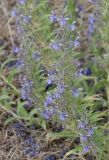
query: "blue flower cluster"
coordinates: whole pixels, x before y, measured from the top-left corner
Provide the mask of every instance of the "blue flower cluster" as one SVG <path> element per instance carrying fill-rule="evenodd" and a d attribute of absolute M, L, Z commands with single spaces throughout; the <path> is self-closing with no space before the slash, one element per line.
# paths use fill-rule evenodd
<path fill-rule="evenodd" d="M 29 100 L 30 98 L 29 94 L 33 83 L 32 81 L 25 79 L 23 79 L 23 81 L 21 85 L 22 89 L 21 87 L 21 98 L 24 100 Z"/>
<path fill-rule="evenodd" d="M 62 98 L 62 97 L 64 93 L 64 91 L 66 87 L 64 83 L 59 83 L 53 92 L 54 93 L 49 94 L 51 93 L 45 93 L 47 94 L 46 98 L 44 102 L 45 109 L 42 114 L 42 115 L 45 119 L 49 119 L 53 116 L 57 116 L 55 115 L 59 116 L 60 120 L 63 121 L 68 117 L 68 116 L 67 112 L 63 111 L 65 112 L 61 112 L 59 108 L 58 103 L 57 101 Z"/>
<path fill-rule="evenodd" d="M 84 121 L 79 121 L 78 126 L 79 133 L 80 135 L 80 140 L 81 144 L 83 147 L 83 152 L 82 150 L 83 154 L 85 154 L 90 151 L 93 147 L 92 136 L 93 138 L 94 132 L 94 128 L 92 128 L 89 124 L 87 120 L 82 120 Z"/>
<path fill-rule="evenodd" d="M 87 13 L 86 9 L 85 11 L 86 5 L 87 2 L 88 2 L 92 5 L 93 5 L 95 9 L 95 5 L 97 5 L 97 4 L 96 0 L 89 0 L 85 3 L 81 4 L 83 5 L 78 5 L 77 8 L 78 15 L 81 17 L 81 15 L 85 15 L 88 14 L 88 23 L 87 33 L 85 33 L 88 38 L 92 35 L 94 34 L 95 28 L 94 23 L 95 25 L 96 19 L 96 17 L 95 19 L 96 15 L 96 10 L 95 10 L 92 12 L 89 11 L 89 13 Z M 84 19 L 83 22 L 84 24 Z"/>
<path fill-rule="evenodd" d="M 30 158 L 34 158 L 37 157 L 38 153 L 39 153 L 40 147 L 37 143 L 35 139 L 29 135 L 28 130 L 28 128 L 21 123 L 17 122 L 12 125 L 14 126 L 12 126 L 15 131 L 17 137 L 21 139 L 22 144 L 22 148 L 25 155 L 26 155 Z"/>
<path fill-rule="evenodd" d="M 77 29 L 77 22 L 75 21 L 73 21 L 70 25 L 68 21 L 69 21 L 69 17 L 65 17 L 63 14 L 59 15 L 58 15 L 53 11 L 52 11 L 50 16 L 49 17 L 49 18 L 52 24 L 53 22 L 53 24 L 58 23 L 59 25 L 59 31 L 62 30 L 63 34 L 61 34 L 61 36 L 68 32 L 74 32 L 74 34 Z M 65 36 L 63 40 L 63 36 L 62 38 L 57 40 L 58 41 L 51 40 L 50 47 L 52 49 L 56 51 L 59 51 L 61 49 L 65 49 L 65 45 L 66 47 L 67 48 L 74 48 L 72 47 L 78 48 L 80 44 L 80 40 L 79 36 L 74 40 L 69 40 L 69 44 L 69 45 L 66 46 L 66 41 L 68 41 L 68 39 L 71 39 L 68 37 L 67 36 L 65 40 Z"/>

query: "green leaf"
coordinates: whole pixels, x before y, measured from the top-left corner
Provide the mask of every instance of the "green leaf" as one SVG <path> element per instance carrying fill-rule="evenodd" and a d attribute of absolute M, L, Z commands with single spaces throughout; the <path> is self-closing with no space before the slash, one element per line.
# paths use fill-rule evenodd
<path fill-rule="evenodd" d="M 47 126 L 46 127 L 46 122 L 43 118 L 41 121 L 41 124 L 40 124 L 43 129 L 46 130 Z"/>
<path fill-rule="evenodd" d="M 6 99 L 7 99 L 11 98 L 7 95 L 3 95 L 1 96 L 0 97 L 0 101 Z"/>
<path fill-rule="evenodd" d="M 18 99 L 17 108 L 17 114 L 23 117 L 29 117 L 29 115 L 25 108 L 24 109 L 24 104 L 25 106 L 26 102 L 20 102 Z"/>
<path fill-rule="evenodd" d="M 107 111 L 103 111 L 101 112 L 99 111 L 94 113 L 90 112 L 90 117 L 89 118 L 92 123 L 94 123 L 102 119 L 103 119 L 104 115 L 105 117 L 107 113 Z"/>
<path fill-rule="evenodd" d="M 64 131 L 57 133 L 53 133 L 51 132 L 47 134 L 48 139 L 51 138 L 54 140 L 54 139 L 65 138 L 72 138 L 72 139 L 77 137 L 76 133 L 75 132 L 67 131 L 69 130 L 64 130 Z"/>
<path fill-rule="evenodd" d="M 15 117 L 10 117 L 6 119 L 4 124 L 5 126 L 14 121 L 15 119 Z"/>
<path fill-rule="evenodd" d="M 29 116 L 31 117 L 35 115 L 36 113 L 38 116 L 38 112 L 36 108 L 34 108 L 34 110 L 33 108 L 31 112 L 30 110 Z"/>
<path fill-rule="evenodd" d="M 76 148 L 67 152 L 64 157 L 65 158 L 70 155 L 73 154 L 77 155 L 81 155 L 83 147 L 81 146 L 77 146 Z"/>

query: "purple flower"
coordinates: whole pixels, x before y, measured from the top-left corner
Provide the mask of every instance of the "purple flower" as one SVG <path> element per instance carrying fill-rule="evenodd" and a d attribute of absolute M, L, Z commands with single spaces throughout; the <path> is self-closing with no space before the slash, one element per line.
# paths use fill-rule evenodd
<path fill-rule="evenodd" d="M 52 95 L 48 95 L 46 98 L 46 100 L 44 102 L 44 106 L 46 107 L 52 104 L 53 100 L 53 99 Z"/>
<path fill-rule="evenodd" d="M 59 113 L 60 120 L 63 121 L 68 117 L 68 114 L 65 112 L 61 113 Z"/>
<path fill-rule="evenodd" d="M 90 151 L 91 147 L 92 146 L 84 146 L 83 150 L 83 154 L 85 154 Z"/>
<path fill-rule="evenodd" d="M 26 139 L 24 141 L 24 145 L 27 146 L 32 147 L 30 148 L 35 149 L 39 148 L 39 146 L 36 142 L 36 140 L 32 137 L 26 137 Z"/>
<path fill-rule="evenodd" d="M 22 50 L 20 48 L 15 46 L 15 48 L 14 46 L 12 50 L 13 52 L 13 53 L 17 54 Z"/>
<path fill-rule="evenodd" d="M 49 78 L 47 81 L 47 85 L 48 85 L 52 84 L 52 80 Z"/>
<path fill-rule="evenodd" d="M 22 5 L 26 5 L 24 4 L 28 1 L 26 0 L 18 0 L 18 2 Z"/>
<path fill-rule="evenodd" d="M 67 18 L 61 17 L 61 19 L 60 17 L 58 21 L 61 27 L 66 26 L 67 22 Z"/>
<path fill-rule="evenodd" d="M 27 148 L 24 150 L 24 154 L 28 155 L 29 157 L 34 158 L 38 155 L 38 151 L 35 150 L 31 148 Z"/>
<path fill-rule="evenodd" d="M 16 64 L 17 69 L 21 69 L 24 65 L 24 60 L 23 59 L 19 59 Z"/>
<path fill-rule="evenodd" d="M 89 23 L 88 31 L 88 35 L 92 35 L 94 32 L 94 26 L 90 24 Z"/>
<path fill-rule="evenodd" d="M 88 34 L 92 35 L 94 32 L 94 25 L 95 21 L 94 14 L 91 14 L 89 18 L 89 25 L 88 30 Z"/>
<path fill-rule="evenodd" d="M 71 31 L 74 31 L 75 30 L 77 26 L 76 21 L 75 21 L 70 25 L 68 25 L 68 29 Z"/>
<path fill-rule="evenodd" d="M 63 94 L 64 91 L 66 86 L 65 85 L 64 83 L 61 83 L 57 85 L 57 87 L 58 93 Z"/>
<path fill-rule="evenodd" d="M 55 13 L 52 11 L 50 16 L 49 17 L 50 21 L 53 23 L 57 22 L 58 19 Z"/>
<path fill-rule="evenodd" d="M 26 135 L 26 127 L 21 123 L 17 122 L 13 124 L 12 127 L 14 128 L 16 135 L 17 136 L 21 138 L 25 137 Z"/>
<path fill-rule="evenodd" d="M 74 47 L 77 48 L 80 46 L 80 39 L 81 38 L 77 37 L 74 42 Z"/>
<path fill-rule="evenodd" d="M 81 120 L 78 124 L 78 129 L 87 129 L 87 124 L 88 126 L 87 122 L 81 122 Z"/>
<path fill-rule="evenodd" d="M 88 136 L 92 136 L 94 133 L 94 132 L 93 128 L 89 128 L 88 131 Z"/>
<path fill-rule="evenodd" d="M 31 16 L 22 16 L 22 21 L 25 23 L 29 23 L 31 19 Z"/>
<path fill-rule="evenodd" d="M 13 128 L 18 129 L 25 129 L 25 127 L 22 123 L 16 122 L 18 123 L 14 123 L 12 126 Z"/>
<path fill-rule="evenodd" d="M 29 95 L 30 89 L 32 86 L 33 82 L 29 80 L 25 80 L 22 85 L 21 92 L 21 98 L 24 100 L 28 100 L 29 99 Z"/>
<path fill-rule="evenodd" d="M 49 71 L 48 72 L 48 77 L 49 77 L 47 81 L 47 84 L 52 84 L 50 83 L 54 82 L 55 78 L 56 80 L 57 71 L 55 70 L 51 70 Z"/>
<path fill-rule="evenodd" d="M 77 10 L 77 11 L 79 14 L 82 10 L 83 12 L 83 8 L 84 9 L 82 5 L 78 5 Z"/>
<path fill-rule="evenodd" d="M 19 130 L 21 129 L 15 131 L 17 137 L 22 138 L 23 138 L 27 135 L 26 134 L 25 130 L 21 130 L 23 129 Z"/>
<path fill-rule="evenodd" d="M 88 76 L 92 74 L 92 73 L 90 68 L 85 68 L 87 69 L 84 69 L 81 71 L 83 75 L 84 75 Z"/>
<path fill-rule="evenodd" d="M 41 55 L 39 51 L 35 51 L 37 52 L 33 53 L 32 58 L 35 60 L 39 60 L 41 57 Z"/>
<path fill-rule="evenodd" d="M 54 99 L 58 99 L 61 98 L 61 95 L 58 91 L 58 90 L 54 92 L 53 97 Z"/>
<path fill-rule="evenodd" d="M 80 69 L 80 70 L 76 72 L 76 76 L 79 77 L 81 77 L 83 75 L 88 76 L 92 74 L 92 72 L 90 68 L 85 68 L 87 69 Z"/>
<path fill-rule="evenodd" d="M 16 8 L 14 8 L 11 13 L 11 16 L 14 17 L 18 16 L 19 14 L 19 13 Z"/>
<path fill-rule="evenodd" d="M 93 25 L 95 21 L 94 14 L 91 14 L 89 20 L 89 24 L 92 24 Z"/>
<path fill-rule="evenodd" d="M 18 24 L 16 24 L 17 33 L 20 35 L 22 35 L 25 31 L 25 29 Z M 16 23 L 17 23 L 17 22 L 16 21 Z M 19 23 L 19 22 L 18 21 L 18 23 Z"/>
<path fill-rule="evenodd" d="M 54 100 L 55 99 L 57 99 L 61 98 L 62 94 L 64 93 L 65 87 L 68 87 L 63 84 L 65 83 L 61 83 L 57 85 L 57 88 L 53 95 Z"/>
<path fill-rule="evenodd" d="M 78 97 L 80 93 L 80 90 L 75 88 L 72 90 L 72 93 L 73 97 Z"/>
<path fill-rule="evenodd" d="M 53 77 L 57 75 L 57 70 L 49 70 L 48 72 L 48 76 L 53 76 Z"/>
<path fill-rule="evenodd" d="M 41 113 L 42 117 L 46 119 L 46 120 L 50 119 L 53 115 L 54 113 L 54 109 L 52 108 L 48 108 L 46 109 Z"/>
<path fill-rule="evenodd" d="M 59 42 L 52 41 L 50 44 L 50 48 L 56 51 L 60 50 L 62 44 L 58 43 Z"/>
<path fill-rule="evenodd" d="M 81 144 L 82 143 L 83 143 L 87 142 L 88 138 L 87 140 L 87 136 L 83 135 L 80 135 Z"/>

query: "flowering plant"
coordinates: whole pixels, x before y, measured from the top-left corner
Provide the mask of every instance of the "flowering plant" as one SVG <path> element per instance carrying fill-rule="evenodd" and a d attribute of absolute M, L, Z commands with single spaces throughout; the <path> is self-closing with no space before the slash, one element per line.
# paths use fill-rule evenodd
<path fill-rule="evenodd" d="M 104 11 L 100 4 L 93 0 L 88 0 L 82 4 L 74 3 L 70 0 L 64 2 L 59 6 L 53 6 L 49 1 L 41 0 L 43 1 L 29 0 L 18 0 L 17 9 L 14 8 L 11 15 L 16 18 L 16 26 L 18 38 L 20 45 L 13 48 L 13 52 L 18 55 L 18 59 L 16 66 L 20 74 L 19 78 L 21 85 L 20 97 L 21 101 L 25 101 L 23 105 L 18 102 L 17 113 L 19 115 L 30 123 L 39 123 L 45 130 L 50 120 L 52 123 L 56 122 L 62 125 L 64 130 L 74 135 L 73 136 L 73 140 L 79 139 L 79 144 L 72 150 L 66 153 L 65 157 L 71 154 L 76 155 L 82 159 L 90 154 L 95 159 L 99 160 L 105 157 L 105 152 L 107 152 L 106 146 L 108 145 L 109 137 L 107 133 L 108 120 L 108 108 L 109 92 L 108 83 L 109 79 L 108 72 L 108 38 L 107 34 L 108 32 L 107 11 L 109 7 L 109 3 L 105 0 L 101 4 L 106 5 L 107 10 Z M 92 9 L 84 21 L 84 16 L 87 11 L 87 6 Z M 66 137 L 66 135 L 61 132 L 60 136 Z M 99 13 L 99 9 L 103 10 L 103 14 Z M 54 134 L 48 133 L 48 136 L 54 136 Z M 101 19 L 105 22 L 105 27 L 102 23 Z M 100 22 L 101 27 L 98 26 Z M 78 15 L 79 19 L 76 19 Z"/>

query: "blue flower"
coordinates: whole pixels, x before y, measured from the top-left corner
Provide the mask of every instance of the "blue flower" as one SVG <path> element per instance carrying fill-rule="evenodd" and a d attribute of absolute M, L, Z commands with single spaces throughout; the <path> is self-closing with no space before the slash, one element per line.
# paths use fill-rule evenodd
<path fill-rule="evenodd" d="M 26 0 L 18 0 L 21 5 L 26 5 L 24 4 L 28 1 Z"/>
<path fill-rule="evenodd" d="M 61 94 L 57 91 L 59 90 L 56 90 L 53 95 L 54 100 L 55 99 L 57 99 L 61 98 Z"/>
<path fill-rule="evenodd" d="M 89 23 L 88 21 L 89 25 L 88 30 L 88 34 L 92 35 L 94 32 L 94 27 L 95 19 L 93 14 L 91 14 L 89 18 Z"/>
<path fill-rule="evenodd" d="M 80 135 L 81 144 L 82 143 L 86 143 L 88 140 L 87 136 L 83 135 Z"/>
<path fill-rule="evenodd" d="M 92 136 L 94 133 L 94 129 L 93 128 L 89 128 L 88 131 L 88 136 Z"/>
<path fill-rule="evenodd" d="M 13 52 L 13 53 L 17 54 L 22 50 L 18 47 L 14 46 L 12 50 Z"/>
<path fill-rule="evenodd" d="M 11 13 L 11 16 L 14 17 L 18 16 L 19 14 L 19 13 L 16 8 L 14 8 Z"/>
<path fill-rule="evenodd" d="M 85 154 L 90 151 L 91 147 L 92 146 L 84 146 L 83 151 L 82 150 L 83 154 Z"/>
<path fill-rule="evenodd" d="M 52 104 L 53 100 L 53 99 L 52 95 L 48 95 L 46 98 L 46 100 L 44 102 L 44 106 L 46 107 Z"/>
<path fill-rule="evenodd" d="M 29 99 L 29 95 L 30 89 L 32 86 L 33 82 L 29 80 L 25 80 L 22 84 L 21 91 L 21 98 L 24 100 L 28 100 Z"/>
<path fill-rule="evenodd" d="M 24 150 L 24 154 L 28 155 L 29 157 L 34 158 L 38 155 L 38 151 L 35 150 L 31 148 L 27 148 Z"/>
<path fill-rule="evenodd" d="M 22 123 L 16 122 L 18 123 L 14 123 L 12 126 L 13 128 L 18 129 L 25 129 L 25 127 Z"/>
<path fill-rule="evenodd" d="M 22 16 L 22 21 L 25 23 L 29 23 L 31 19 L 31 16 Z"/>
<path fill-rule="evenodd" d="M 58 18 L 54 12 L 52 11 L 50 16 L 49 17 L 50 21 L 53 23 L 57 22 L 58 20 Z"/>
<path fill-rule="evenodd" d="M 85 68 L 87 69 L 80 69 L 80 70 L 76 72 L 76 76 L 79 77 L 81 77 L 83 75 L 88 76 L 92 74 L 92 72 L 90 68 Z"/>
<path fill-rule="evenodd" d="M 74 42 L 74 47 L 77 48 L 80 46 L 80 37 L 77 37 Z"/>
<path fill-rule="evenodd" d="M 41 55 L 39 51 L 35 51 L 37 52 L 33 53 L 32 58 L 35 60 L 39 60 L 41 57 Z"/>
<path fill-rule="evenodd" d="M 61 17 L 61 19 L 60 17 L 58 21 L 61 27 L 66 26 L 67 22 L 67 19 L 63 17 Z"/>
<path fill-rule="evenodd" d="M 78 97 L 80 93 L 80 90 L 75 88 L 72 90 L 72 93 L 73 97 Z"/>
<path fill-rule="evenodd" d="M 23 138 L 27 135 L 26 134 L 25 130 L 19 130 L 21 129 L 15 131 L 17 137 L 22 138 Z"/>
<path fill-rule="evenodd" d="M 50 44 L 50 48 L 56 51 L 60 50 L 62 44 L 58 43 L 59 42 L 52 41 Z"/>
<path fill-rule="evenodd" d="M 77 12 L 79 13 L 84 10 L 83 6 L 82 5 L 78 5 L 77 8 Z"/>
<path fill-rule="evenodd" d="M 47 83 L 48 85 L 53 83 L 54 82 L 56 78 L 57 72 L 56 70 L 52 70 L 48 71 L 48 78 Z"/>
<path fill-rule="evenodd" d="M 49 78 L 47 81 L 47 85 L 48 85 L 52 84 L 52 80 Z"/>
<path fill-rule="evenodd" d="M 24 60 L 23 59 L 19 59 L 16 64 L 17 69 L 21 69 L 24 65 Z"/>
<path fill-rule="evenodd" d="M 57 85 L 57 87 L 58 93 L 63 94 L 64 91 L 66 86 L 65 85 L 64 83 L 61 83 Z"/>
<path fill-rule="evenodd" d="M 51 118 L 55 112 L 56 111 L 52 108 L 48 108 L 44 110 L 43 110 L 42 114 L 41 112 L 42 117 L 46 119 L 47 120 Z"/>
<path fill-rule="evenodd" d="M 81 120 L 78 124 L 78 129 L 87 129 L 88 123 L 86 122 L 81 122 Z"/>
<path fill-rule="evenodd" d="M 67 118 L 68 118 L 68 114 L 65 112 L 60 112 L 59 115 L 60 120 L 63 121 Z"/>
<path fill-rule="evenodd" d="M 88 76 L 92 74 L 91 69 L 89 68 L 85 68 L 87 69 L 83 69 L 82 73 L 84 73 L 82 74 Z"/>
<path fill-rule="evenodd" d="M 22 138 L 26 136 L 26 127 L 21 123 L 17 122 L 12 125 L 12 126 L 15 131 L 17 137 L 18 137 Z"/>
<path fill-rule="evenodd" d="M 74 21 L 70 26 L 69 24 L 67 28 L 71 31 L 74 31 L 75 30 L 77 26 L 76 21 Z"/>
<path fill-rule="evenodd" d="M 26 139 L 24 141 L 25 146 L 28 146 L 32 148 L 32 149 L 36 149 L 40 147 L 39 146 L 36 142 L 36 140 L 32 137 L 26 137 Z"/>

